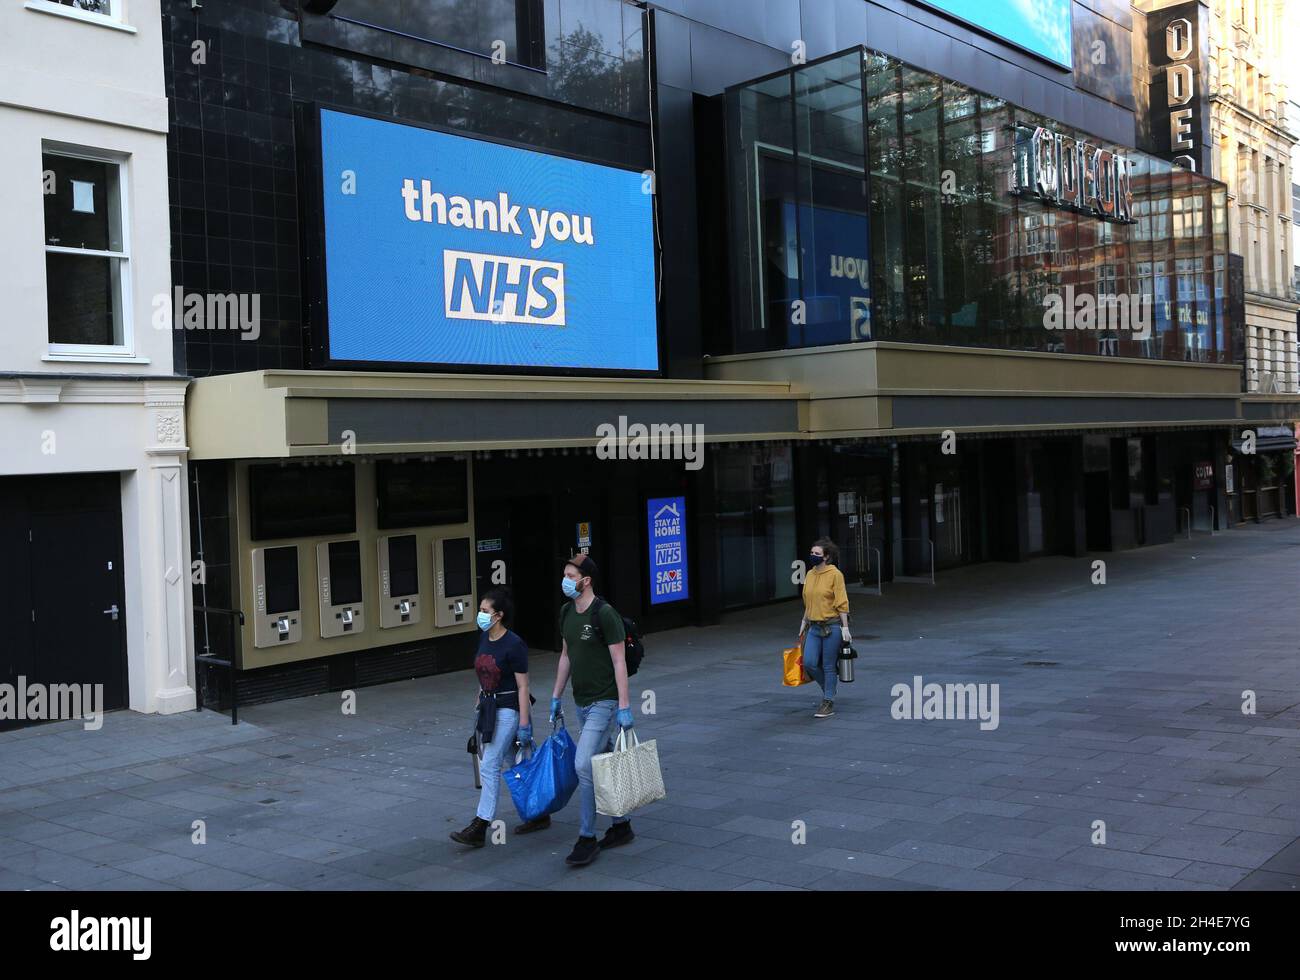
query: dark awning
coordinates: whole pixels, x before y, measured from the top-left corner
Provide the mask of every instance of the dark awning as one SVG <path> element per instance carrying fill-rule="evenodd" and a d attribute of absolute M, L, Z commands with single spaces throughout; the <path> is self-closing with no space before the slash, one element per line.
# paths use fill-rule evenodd
<path fill-rule="evenodd" d="M 1295 451 L 1297 443 L 1293 429 L 1289 426 L 1275 426 L 1259 426 L 1254 430 L 1256 435 L 1255 448 L 1257 452 Z M 1240 453 L 1242 449 L 1242 437 L 1238 435 L 1232 438 L 1231 443 L 1234 451 Z"/>

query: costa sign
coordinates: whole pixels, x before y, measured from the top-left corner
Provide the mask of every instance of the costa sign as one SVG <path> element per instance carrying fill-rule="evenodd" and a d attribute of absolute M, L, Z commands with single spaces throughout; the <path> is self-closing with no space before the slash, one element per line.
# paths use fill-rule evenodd
<path fill-rule="evenodd" d="M 1094 216 L 1102 220 L 1121 223 L 1133 223 L 1132 163 L 1127 156 L 1045 128 L 1017 127 L 1011 190 L 1014 194 L 1034 197 L 1055 206 Z"/>

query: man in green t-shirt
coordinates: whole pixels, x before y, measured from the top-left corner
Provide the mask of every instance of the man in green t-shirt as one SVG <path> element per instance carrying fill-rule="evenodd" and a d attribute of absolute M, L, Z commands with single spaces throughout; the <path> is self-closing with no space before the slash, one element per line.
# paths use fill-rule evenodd
<path fill-rule="evenodd" d="M 581 797 L 580 836 L 566 863 L 577 866 L 590 864 L 602 849 L 627 843 L 634 838 L 628 817 L 616 818 L 601 840 L 595 838 L 596 806 L 591 760 L 594 755 L 612 750 L 613 723 L 626 730 L 633 728 L 622 618 L 613 607 L 602 601 L 595 610 L 597 565 L 589 555 L 577 555 L 564 565 L 563 591 L 572 601 L 563 608 L 561 620 L 562 646 L 551 705 L 551 722 L 561 713 L 561 697 L 571 675 L 580 728 L 575 759 Z"/>

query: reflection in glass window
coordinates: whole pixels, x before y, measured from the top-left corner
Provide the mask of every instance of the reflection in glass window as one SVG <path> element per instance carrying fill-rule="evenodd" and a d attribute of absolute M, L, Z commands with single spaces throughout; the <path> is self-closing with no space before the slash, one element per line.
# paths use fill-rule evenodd
<path fill-rule="evenodd" d="M 786 73 L 730 93 L 730 125 L 745 149 L 733 157 L 736 240 L 747 243 L 737 269 L 735 304 L 744 312 L 738 345 L 745 350 L 811 346 L 872 339 L 873 310 L 860 51 L 844 57 L 813 63 L 794 75 Z"/>
<path fill-rule="evenodd" d="M 86 12 L 109 16 L 116 16 L 114 0 L 54 0 L 56 3 Z"/>
<path fill-rule="evenodd" d="M 1232 360 L 1233 333 L 1224 329 L 1224 304 L 1210 300 L 1227 270 L 1226 196 L 1221 185 L 1134 150 L 1111 145 L 875 51 L 849 51 L 728 90 L 727 102 L 734 231 L 733 303 L 737 351 L 873 340 L 942 343 L 1136 357 Z M 1098 150 L 1120 150 L 1132 163 L 1133 223 L 1112 222 L 1011 191 L 1016 141 L 1037 125 Z M 1150 335 L 1128 322 L 1122 330 L 1053 332 L 1045 327 L 1046 303 L 1070 294 L 1132 296 L 1135 291 L 1152 299 Z M 856 275 L 870 320 L 844 320 L 845 293 L 831 285 L 847 287 L 850 272 Z"/>
<path fill-rule="evenodd" d="M 507 63 L 540 69 L 546 68 L 543 0 L 403 0 L 397 3 L 381 4 L 344 0 L 331 11 L 330 15 L 347 23 L 363 24 L 489 58 L 502 59 Z"/>

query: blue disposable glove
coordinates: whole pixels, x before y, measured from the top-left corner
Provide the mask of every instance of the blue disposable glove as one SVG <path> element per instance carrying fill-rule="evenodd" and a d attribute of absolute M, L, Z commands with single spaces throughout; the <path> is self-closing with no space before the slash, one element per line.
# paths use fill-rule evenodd
<path fill-rule="evenodd" d="M 551 702 L 549 722 L 554 725 L 558 717 L 562 712 L 562 702 L 560 698 L 552 698 Z"/>
<path fill-rule="evenodd" d="M 619 727 L 625 730 L 633 728 L 634 720 L 632 710 L 630 708 L 619 708 L 616 713 L 616 720 Z"/>
<path fill-rule="evenodd" d="M 533 732 L 531 724 L 519 727 L 517 734 L 518 743 L 522 746 L 527 746 L 533 742 Z"/>

